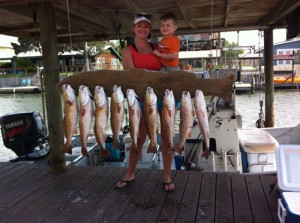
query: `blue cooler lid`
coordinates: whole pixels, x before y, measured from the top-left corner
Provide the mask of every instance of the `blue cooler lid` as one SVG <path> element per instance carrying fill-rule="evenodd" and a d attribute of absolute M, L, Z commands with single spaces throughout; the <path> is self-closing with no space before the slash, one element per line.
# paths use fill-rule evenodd
<path fill-rule="evenodd" d="M 300 215 L 300 193 L 298 192 L 283 192 L 282 194 L 283 198 L 287 204 L 288 208 L 290 212 L 296 215 Z"/>
<path fill-rule="evenodd" d="M 300 145 L 279 145 L 276 149 L 276 154 L 277 172 L 278 184 L 279 188 L 285 191 L 287 191 L 300 192 Z M 300 199 L 300 198 L 299 198 L 298 203 Z"/>

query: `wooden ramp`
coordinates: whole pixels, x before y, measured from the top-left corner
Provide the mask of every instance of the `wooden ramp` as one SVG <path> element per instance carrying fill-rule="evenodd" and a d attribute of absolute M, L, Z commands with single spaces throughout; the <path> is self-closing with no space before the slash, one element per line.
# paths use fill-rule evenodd
<path fill-rule="evenodd" d="M 216 222 L 260 222 L 264 223 L 273 222 L 278 222 L 276 214 L 278 193 L 276 189 L 269 195 L 269 185 L 273 183 L 273 175 L 247 175 L 224 173 L 209 173 L 178 171 L 172 171 L 173 178 L 176 185 L 176 191 L 169 193 L 165 193 L 162 186 L 162 170 L 146 169 L 137 169 L 135 182 L 123 190 L 114 189 L 115 183 L 125 172 L 125 168 L 111 167 L 69 167 L 64 173 L 51 173 L 48 166 L 24 163 L 0 163 L 0 210 L 1 222 L 125 222 Z"/>

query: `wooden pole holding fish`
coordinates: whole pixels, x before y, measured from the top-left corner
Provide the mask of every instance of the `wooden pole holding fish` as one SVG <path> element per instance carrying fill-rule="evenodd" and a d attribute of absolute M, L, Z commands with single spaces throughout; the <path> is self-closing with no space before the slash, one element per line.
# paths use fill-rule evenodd
<path fill-rule="evenodd" d="M 188 90 L 194 93 L 197 89 L 201 89 L 205 95 L 217 96 L 225 100 L 226 102 L 231 103 L 233 82 L 233 75 L 229 75 L 224 78 L 214 79 L 203 79 L 190 72 L 180 71 L 175 71 L 166 73 L 155 71 L 148 71 L 141 69 L 136 69 L 134 70 L 124 70 L 120 71 L 116 70 L 99 70 L 88 72 L 82 72 L 68 77 L 64 79 L 57 85 L 57 89 L 61 91 L 61 86 L 66 83 L 70 84 L 75 90 L 82 84 L 87 86 L 92 90 L 98 84 L 104 87 L 105 91 L 110 94 L 114 84 L 122 87 L 123 94 L 125 95 L 127 89 L 134 89 L 138 97 L 143 100 L 145 95 L 145 91 L 148 86 L 152 87 L 155 93 L 160 100 L 162 100 L 166 89 L 172 89 L 176 101 L 180 101 L 182 92 Z"/>
<path fill-rule="evenodd" d="M 38 10 L 39 22 L 41 33 L 40 39 L 43 51 L 43 62 L 44 68 L 43 75 L 44 73 L 45 93 L 47 114 L 47 119 L 49 134 L 49 138 L 51 157 L 51 170 L 57 172 L 64 171 L 66 168 L 65 156 L 62 152 L 62 148 L 64 143 L 62 123 L 62 114 L 61 97 L 60 93 L 56 91 L 53 87 L 59 82 L 59 69 L 57 44 L 55 12 L 51 3 L 47 2 L 40 2 Z"/>

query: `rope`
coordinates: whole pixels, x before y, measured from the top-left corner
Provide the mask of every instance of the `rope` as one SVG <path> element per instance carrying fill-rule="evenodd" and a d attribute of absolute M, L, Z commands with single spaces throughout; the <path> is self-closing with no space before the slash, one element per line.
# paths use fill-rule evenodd
<path fill-rule="evenodd" d="M 72 66 L 74 66 L 74 61 L 73 52 L 72 48 L 73 50 L 72 41 L 72 36 L 71 29 L 70 20 L 69 5 L 68 0 L 66 0 L 67 4 L 67 12 L 68 22 L 69 34 L 70 46 L 71 52 L 71 56 Z"/>
<path fill-rule="evenodd" d="M 265 126 L 264 116 L 263 109 L 263 101 L 261 93 L 262 87 L 262 82 L 261 65 L 261 56 L 260 45 L 261 31 L 258 31 L 258 39 L 259 57 L 259 90 L 259 98 L 260 112 L 258 113 L 259 117 L 259 118 L 256 122 L 256 127 L 259 128 L 264 128 Z"/>
<path fill-rule="evenodd" d="M 210 30 L 211 28 L 210 32 L 211 30 L 210 35 L 210 40 L 211 44 L 210 49 L 210 62 L 212 65 L 212 44 L 213 44 L 212 40 L 212 36 L 213 22 L 213 6 L 214 2 L 215 1 L 211 0 L 211 14 L 210 27 L 211 25 Z"/>

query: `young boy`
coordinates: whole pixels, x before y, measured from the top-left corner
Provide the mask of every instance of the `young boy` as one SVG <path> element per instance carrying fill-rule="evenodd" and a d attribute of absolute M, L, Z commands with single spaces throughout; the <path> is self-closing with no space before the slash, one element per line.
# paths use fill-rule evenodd
<path fill-rule="evenodd" d="M 179 38 L 176 36 L 174 36 L 174 33 L 177 29 L 177 18 L 175 14 L 171 13 L 166 13 L 160 17 L 160 31 L 163 35 L 163 38 L 159 44 L 159 49 L 154 51 L 153 53 L 158 57 L 163 67 L 161 71 L 167 72 L 172 71 L 180 70 L 179 62 L 178 55 L 179 57 L 180 42 Z"/>

